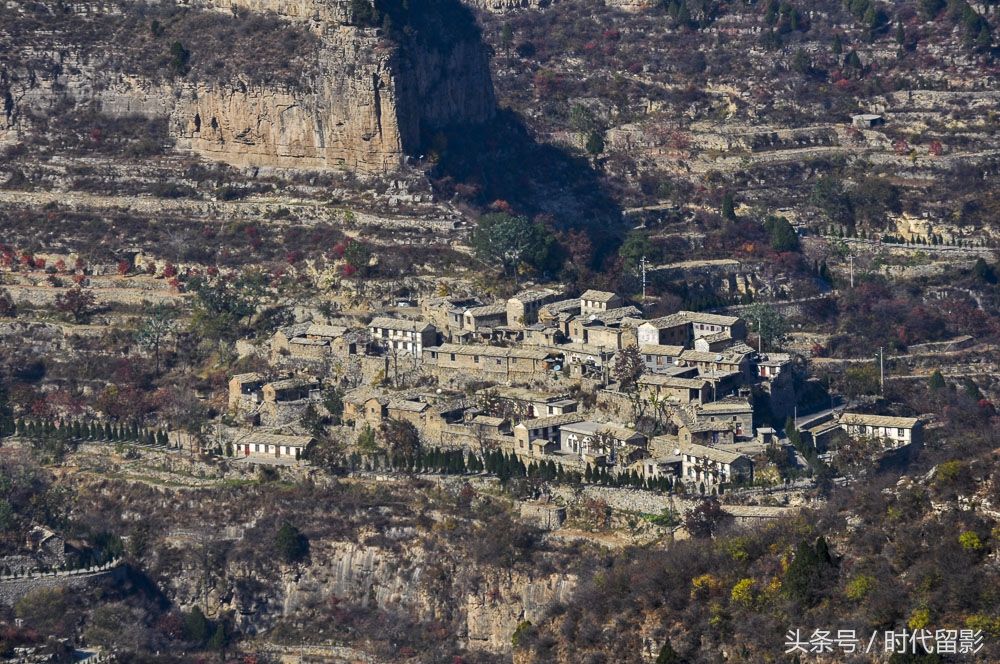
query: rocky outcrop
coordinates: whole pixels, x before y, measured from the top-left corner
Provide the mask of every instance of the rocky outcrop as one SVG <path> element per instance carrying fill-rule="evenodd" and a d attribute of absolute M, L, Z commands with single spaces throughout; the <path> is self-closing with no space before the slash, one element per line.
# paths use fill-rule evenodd
<path fill-rule="evenodd" d="M 511 637 L 518 625 L 525 620 L 537 622 L 554 603 L 568 601 L 577 581 L 575 577 L 556 574 L 533 577 L 521 572 L 493 571 L 471 578 L 469 569 L 452 569 L 441 575 L 440 562 L 429 557 L 423 549 L 415 547 L 396 551 L 348 542 L 330 542 L 317 546 L 308 565 L 283 568 L 278 577 L 248 576 L 246 570 L 231 569 L 205 593 L 200 586 L 201 577 L 196 570 L 174 576 L 171 593 L 181 606 L 201 605 L 208 615 L 233 614 L 240 629 L 248 633 L 261 633 L 282 617 L 305 616 L 315 607 L 328 604 L 332 598 L 357 606 L 370 607 L 428 622 L 435 621 L 454 624 L 458 637 L 471 649 L 501 653 L 511 651 Z M 412 529 L 398 528 L 386 532 L 387 537 L 403 540 L 413 536 Z"/>
<path fill-rule="evenodd" d="M 346 170 L 364 175 L 382 175 L 398 169 L 407 154 L 418 154 L 422 138 L 448 126 L 480 123 L 491 119 L 495 105 L 486 52 L 475 30 L 465 30 L 466 37 L 423 35 L 417 40 L 400 30 L 397 42 L 378 29 L 349 26 L 347 3 L 339 0 L 207 0 L 204 11 L 240 9 L 273 12 L 286 21 L 303 23 L 319 38 L 314 60 L 296 84 L 264 82 L 243 75 L 229 81 L 197 80 L 196 71 L 187 77 L 155 81 L 132 72 L 107 69 L 94 48 L 57 43 L 45 57 L 60 64 L 47 72 L 7 70 L 0 64 L 0 142 L 10 143 L 30 128 L 32 111 L 53 109 L 66 100 L 81 102 L 93 101 L 101 112 L 115 116 L 138 115 L 169 118 L 170 134 L 178 148 L 239 167 Z"/>

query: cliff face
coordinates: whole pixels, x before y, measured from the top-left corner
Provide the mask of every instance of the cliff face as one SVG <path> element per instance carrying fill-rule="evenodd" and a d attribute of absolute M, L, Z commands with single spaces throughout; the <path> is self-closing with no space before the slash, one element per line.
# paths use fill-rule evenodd
<path fill-rule="evenodd" d="M 394 41 L 377 29 L 347 25 L 347 3 L 331 0 L 210 0 L 201 10 L 213 14 L 212 21 L 225 21 L 220 9 L 271 13 L 285 23 L 305 28 L 315 36 L 315 51 L 303 56 L 307 64 L 294 83 L 268 81 L 244 75 L 212 80 L 197 69 L 184 76 L 154 78 L 114 66 L 123 58 L 102 58 L 100 48 L 117 49 L 118 44 L 74 44 L 72 31 L 43 54 L 47 68 L 18 63 L 16 53 L 0 59 L 1 142 L 14 142 L 32 127 L 31 115 L 68 99 L 78 103 L 93 101 L 101 112 L 118 116 L 134 114 L 169 118 L 170 133 L 178 148 L 240 167 L 252 166 L 312 169 L 343 169 L 365 175 L 387 174 L 399 166 L 405 155 L 418 152 L 422 135 L 447 126 L 479 123 L 491 119 L 495 105 L 486 52 L 478 38 Z M 81 22 L 95 19 L 78 6 Z M 266 72 L 266 63 L 252 63 Z M 130 12 L 124 5 L 112 11 Z M 197 43 L 189 46 L 197 54 Z"/>
<path fill-rule="evenodd" d="M 467 568 L 456 567 L 440 575 L 439 562 L 418 546 L 398 552 L 347 542 L 330 542 L 317 547 L 309 564 L 283 568 L 275 574 L 247 575 L 247 569 L 229 568 L 207 589 L 200 585 L 204 575 L 193 569 L 173 577 L 170 593 L 181 606 L 202 605 L 209 615 L 235 615 L 239 629 L 248 633 L 263 632 L 280 619 L 293 616 L 299 621 L 334 598 L 356 606 L 376 608 L 424 622 L 439 622 L 453 626 L 455 634 L 470 649 L 499 653 L 511 651 L 511 637 L 519 624 L 526 620 L 537 623 L 554 603 L 568 601 L 577 582 L 574 576 L 555 574 L 533 577 L 523 573 L 479 570 L 474 576 Z"/>

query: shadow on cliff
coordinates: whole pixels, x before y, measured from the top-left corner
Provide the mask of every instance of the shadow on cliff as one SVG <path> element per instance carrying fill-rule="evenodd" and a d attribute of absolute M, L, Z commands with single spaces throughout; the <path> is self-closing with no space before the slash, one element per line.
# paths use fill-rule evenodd
<path fill-rule="evenodd" d="M 424 138 L 426 149 L 439 159 L 430 174 L 441 197 L 448 198 L 457 193 L 482 207 L 501 199 L 508 202 L 516 211 L 530 216 L 547 215 L 551 226 L 557 230 L 586 230 L 599 254 L 616 250 L 625 232 L 621 210 L 599 174 L 587 160 L 556 146 L 535 141 L 520 117 L 510 110 L 500 110 L 492 122 L 483 125 L 452 128 Z"/>

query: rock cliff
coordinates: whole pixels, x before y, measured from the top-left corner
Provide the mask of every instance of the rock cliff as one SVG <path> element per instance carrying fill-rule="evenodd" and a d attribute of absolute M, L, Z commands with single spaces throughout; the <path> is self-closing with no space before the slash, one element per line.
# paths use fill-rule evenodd
<path fill-rule="evenodd" d="M 38 118 L 71 104 L 93 104 L 99 112 L 118 117 L 136 115 L 168 119 L 174 147 L 237 166 L 345 170 L 365 175 L 386 174 L 398 168 L 407 154 L 417 154 L 423 138 L 448 126 L 480 123 L 491 119 L 495 106 L 487 55 L 469 16 L 465 29 L 448 35 L 446 23 L 422 25 L 420 30 L 352 26 L 347 3 L 337 0 L 210 0 L 183 14 L 184 20 L 199 12 L 208 17 L 190 29 L 167 10 L 112 3 L 105 5 L 70 5 L 70 12 L 30 50 L 0 52 L 0 144 L 17 142 L 40 127 Z M 244 37 L 257 26 L 247 12 L 263 12 L 280 27 L 312 34 L 283 55 L 281 35 L 272 30 L 249 38 L 276 42 L 268 51 L 239 53 L 237 40 L 229 40 L 227 30 Z M 15 2 L 0 10 L 11 16 L 9 36 L 23 41 L 32 28 L 23 16 L 31 11 Z M 152 25 L 152 31 L 177 30 L 157 41 L 142 33 Z M 219 44 L 194 39 L 212 29 Z M 146 11 L 168 12 L 149 24 Z"/>
<path fill-rule="evenodd" d="M 538 622 L 554 603 L 568 601 L 577 582 L 575 576 L 558 574 L 531 576 L 521 572 L 451 569 L 441 576 L 438 562 L 418 547 L 399 552 L 347 542 L 329 542 L 316 549 L 309 564 L 275 570 L 276 574 L 248 574 L 246 570 L 229 569 L 208 588 L 201 586 L 202 575 L 195 567 L 173 577 L 171 594 L 181 606 L 201 605 L 209 615 L 234 615 L 241 632 L 254 633 L 270 629 L 278 621 L 289 616 L 301 620 L 317 607 L 325 606 L 332 598 L 360 607 L 370 607 L 424 622 L 438 622 L 453 625 L 456 634 L 467 648 L 498 653 L 510 652 L 512 633 L 523 620 Z"/>

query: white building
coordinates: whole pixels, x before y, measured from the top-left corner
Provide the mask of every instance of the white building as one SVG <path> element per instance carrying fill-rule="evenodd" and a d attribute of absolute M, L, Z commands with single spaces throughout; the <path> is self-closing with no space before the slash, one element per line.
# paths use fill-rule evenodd
<path fill-rule="evenodd" d="M 424 348 L 436 345 L 437 339 L 437 330 L 434 325 L 425 322 L 384 317 L 379 317 L 372 320 L 369 326 L 369 331 L 372 342 L 381 345 L 387 349 L 409 354 L 419 359 Z"/>

